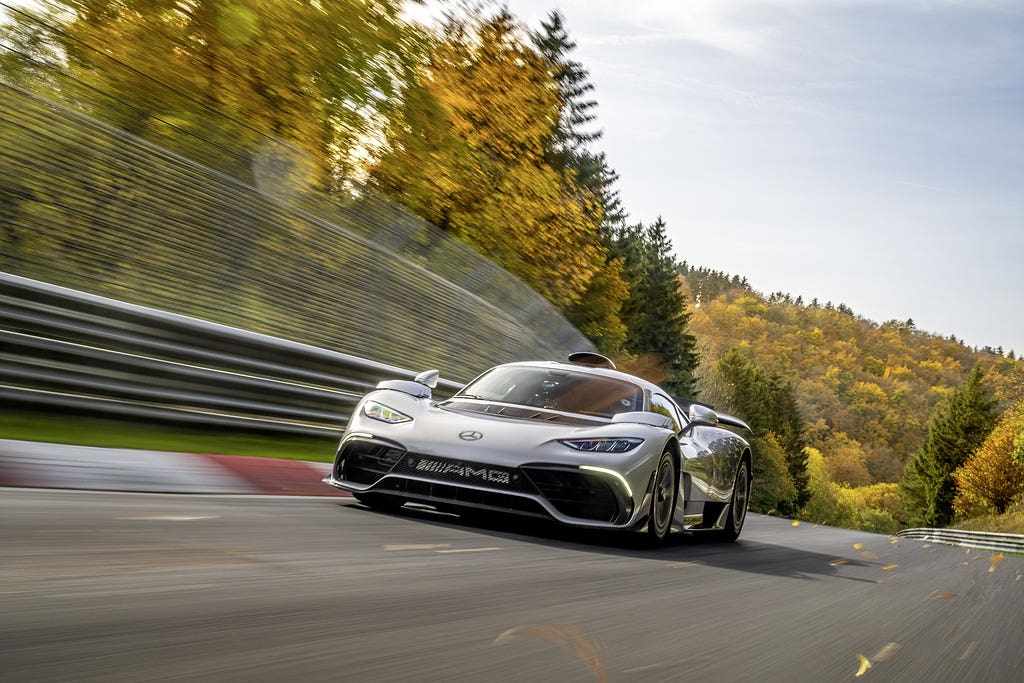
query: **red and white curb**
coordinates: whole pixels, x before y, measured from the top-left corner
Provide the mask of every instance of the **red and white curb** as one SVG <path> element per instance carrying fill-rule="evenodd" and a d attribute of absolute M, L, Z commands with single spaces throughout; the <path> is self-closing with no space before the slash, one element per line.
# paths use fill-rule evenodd
<path fill-rule="evenodd" d="M 181 453 L 115 448 L 104 448 L 0 439 L 0 486 L 178 493 L 213 493 L 316 496 L 345 496 L 350 495 L 325 484 L 320 481 L 330 472 L 331 464 L 244 456 Z"/>

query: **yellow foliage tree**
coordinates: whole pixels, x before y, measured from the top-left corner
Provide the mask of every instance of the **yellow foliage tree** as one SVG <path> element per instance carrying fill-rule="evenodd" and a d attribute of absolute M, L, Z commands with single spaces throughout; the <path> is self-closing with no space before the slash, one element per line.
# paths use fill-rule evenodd
<path fill-rule="evenodd" d="M 1005 415 L 980 448 L 952 473 L 958 490 L 952 506 L 958 515 L 969 516 L 987 513 L 1002 514 L 1013 501 L 1024 492 L 1024 462 L 1014 456 L 1017 445 L 1024 436 L 1024 400 Z"/>
<path fill-rule="evenodd" d="M 512 272 L 565 312 L 578 304 L 599 271 L 603 275 L 598 301 L 608 306 L 604 313 L 592 310 L 581 316 L 595 328 L 606 325 L 611 338 L 622 338 L 614 317 L 626 291 L 620 268 L 608 268 L 608 250 L 602 243 L 593 220 L 601 215 L 590 195 L 574 184 L 572 176 L 557 172 L 545 162 L 545 146 L 559 117 L 559 94 L 546 62 L 523 40 L 521 31 L 508 11 L 501 10 L 495 17 L 450 18 L 415 86 L 407 95 L 406 116 L 387 130 L 387 148 L 370 172 L 376 186 L 426 219 L 451 232 Z"/>
<path fill-rule="evenodd" d="M 822 442 L 821 450 L 833 481 L 851 486 L 864 486 L 871 483 L 871 476 L 866 466 L 866 458 L 862 445 L 857 441 L 851 438 L 844 432 L 839 431 L 830 433 Z"/>
<path fill-rule="evenodd" d="M 251 181 L 262 163 L 266 174 L 288 174 L 290 183 L 327 189 L 338 176 L 340 161 L 359 144 L 395 99 L 395 93 L 410 76 L 421 41 L 417 30 L 400 17 L 403 5 L 399 0 L 380 0 L 370 4 L 355 0 L 312 1 L 246 0 L 42 0 L 37 20 L 20 13 L 12 32 L 26 36 L 20 41 L 33 46 L 35 60 L 46 54 L 71 78 L 58 83 L 51 72 L 46 75 L 54 88 L 64 90 L 97 117 L 241 179 Z"/>
<path fill-rule="evenodd" d="M 829 474 L 829 470 L 822 453 L 813 447 L 806 448 L 807 462 L 809 499 L 802 512 L 802 516 L 809 521 L 836 526 L 851 525 L 853 511 L 847 506 L 841 504 L 838 491 L 839 487 L 832 482 Z"/>
<path fill-rule="evenodd" d="M 898 483 L 880 483 L 852 488 L 841 486 L 836 490 L 839 509 L 851 510 L 853 515 L 851 526 L 863 530 L 878 533 L 893 533 L 899 529 L 906 515 Z"/>

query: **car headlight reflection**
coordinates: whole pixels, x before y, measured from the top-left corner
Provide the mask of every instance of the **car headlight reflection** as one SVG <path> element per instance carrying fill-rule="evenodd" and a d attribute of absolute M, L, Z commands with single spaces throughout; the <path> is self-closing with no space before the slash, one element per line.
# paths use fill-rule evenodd
<path fill-rule="evenodd" d="M 402 423 L 412 421 L 413 418 L 393 408 L 375 401 L 367 401 L 363 406 L 362 411 L 365 416 L 376 420 L 391 424 Z"/>
<path fill-rule="evenodd" d="M 642 444 L 644 440 L 639 438 L 596 438 L 594 439 L 566 440 L 561 440 L 562 443 L 576 450 L 587 452 L 598 452 L 621 453 L 627 452 L 636 448 Z"/>

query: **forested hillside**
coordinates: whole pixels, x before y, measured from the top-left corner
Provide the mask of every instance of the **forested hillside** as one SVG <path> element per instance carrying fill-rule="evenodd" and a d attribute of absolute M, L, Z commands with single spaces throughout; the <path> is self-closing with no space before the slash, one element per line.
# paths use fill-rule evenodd
<path fill-rule="evenodd" d="M 822 521 L 858 523 L 836 509 L 843 495 L 852 506 L 884 513 L 894 521 L 912 521 L 924 500 L 915 502 L 903 472 L 925 445 L 941 416 L 976 371 L 983 425 L 980 440 L 944 450 L 963 451 L 950 458 L 949 471 L 954 471 L 983 440 L 999 414 L 1024 400 L 1024 363 L 999 349 L 973 349 L 957 339 L 917 330 L 912 320 L 877 323 L 858 316 L 846 304 L 805 300 L 781 292 L 765 295 L 755 290 L 745 278 L 685 264 L 680 266 L 684 290 L 694 303 L 689 329 L 697 337 L 700 357 L 698 385 L 702 399 L 747 417 L 773 437 L 761 445 L 762 461 L 804 459 L 808 490 L 799 496 L 800 481 L 791 492 L 787 482 L 778 483 L 778 468 L 762 472 L 762 487 L 779 487 L 773 494 L 762 490 L 765 504 L 794 511 L 802 509 Z M 970 406 L 959 407 L 948 419 L 968 417 Z M 779 428 L 785 414 L 796 427 Z M 889 519 L 874 519 L 881 529 L 891 526 Z M 949 523 L 950 517 L 941 516 L 931 522 Z M 952 493 L 945 507 L 952 513 Z"/>

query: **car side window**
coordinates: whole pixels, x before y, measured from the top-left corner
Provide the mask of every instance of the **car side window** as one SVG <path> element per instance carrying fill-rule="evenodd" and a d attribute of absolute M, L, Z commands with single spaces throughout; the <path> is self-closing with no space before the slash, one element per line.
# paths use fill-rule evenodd
<path fill-rule="evenodd" d="M 682 424 L 681 419 L 674 403 L 664 395 L 653 393 L 651 399 L 651 412 L 663 415 L 670 418 L 674 426 L 674 431 L 679 432 L 682 428 Z"/>

